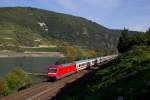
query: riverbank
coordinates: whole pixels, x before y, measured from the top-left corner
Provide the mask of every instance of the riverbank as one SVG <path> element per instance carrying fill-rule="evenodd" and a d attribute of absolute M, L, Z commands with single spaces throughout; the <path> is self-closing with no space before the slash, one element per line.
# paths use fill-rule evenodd
<path fill-rule="evenodd" d="M 60 52 L 17 52 L 5 50 L 1 51 L 0 52 L 0 58 L 8 58 L 21 57 L 64 57 L 64 55 Z"/>

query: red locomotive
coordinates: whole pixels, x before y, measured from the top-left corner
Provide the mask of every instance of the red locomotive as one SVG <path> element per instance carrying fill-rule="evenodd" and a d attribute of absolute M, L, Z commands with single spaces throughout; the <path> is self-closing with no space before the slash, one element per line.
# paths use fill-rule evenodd
<path fill-rule="evenodd" d="M 56 80 L 61 78 L 67 76 L 76 72 L 76 64 L 74 63 L 68 63 L 68 64 L 54 65 L 48 67 L 48 75 L 50 79 L 55 79 L 53 80 L 57 79 Z"/>

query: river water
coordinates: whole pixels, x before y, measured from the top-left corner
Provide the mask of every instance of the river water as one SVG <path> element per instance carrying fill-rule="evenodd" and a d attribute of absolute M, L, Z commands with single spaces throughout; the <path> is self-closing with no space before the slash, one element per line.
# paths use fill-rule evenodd
<path fill-rule="evenodd" d="M 47 70 L 48 66 L 55 63 L 59 58 L 60 57 L 23 57 L 19 58 L 0 58 L 0 77 L 3 77 L 9 72 L 16 67 L 20 67 L 27 72 L 36 73 L 43 73 L 47 74 Z M 35 76 L 33 76 L 33 81 L 40 81 L 42 77 L 39 77 L 39 78 Z"/>

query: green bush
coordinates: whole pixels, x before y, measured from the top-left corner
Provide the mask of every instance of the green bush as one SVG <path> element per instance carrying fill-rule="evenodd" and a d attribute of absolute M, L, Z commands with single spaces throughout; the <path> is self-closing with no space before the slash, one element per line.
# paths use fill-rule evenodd
<path fill-rule="evenodd" d="M 14 69 L 5 76 L 3 80 L 0 80 L 0 96 L 6 96 L 14 92 L 14 91 L 18 91 L 20 88 L 25 87 L 31 84 L 31 78 L 20 68 L 16 68 Z"/>
<path fill-rule="evenodd" d="M 8 86 L 11 90 L 17 90 L 22 87 L 27 86 L 25 85 L 31 84 L 31 79 L 23 70 L 19 68 L 15 68 L 15 69 L 11 71 L 11 72 L 6 75 L 5 79 Z"/>

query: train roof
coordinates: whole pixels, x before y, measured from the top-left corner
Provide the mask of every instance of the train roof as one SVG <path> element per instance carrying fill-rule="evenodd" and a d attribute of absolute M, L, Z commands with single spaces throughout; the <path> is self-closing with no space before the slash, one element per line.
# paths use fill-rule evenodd
<path fill-rule="evenodd" d="M 68 66 L 73 64 L 75 63 L 66 63 L 64 64 L 57 64 L 49 66 L 50 68 L 53 67 L 63 67 Z"/>
<path fill-rule="evenodd" d="M 66 63 L 64 64 L 60 64 L 60 66 L 63 66 L 61 67 L 71 65 L 75 63 Z"/>
<path fill-rule="evenodd" d="M 93 60 L 95 60 L 95 58 L 91 58 L 91 59 L 84 60 L 76 61 L 73 62 L 77 63 L 82 63 L 87 62 Z"/>

